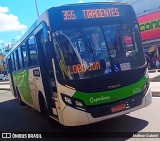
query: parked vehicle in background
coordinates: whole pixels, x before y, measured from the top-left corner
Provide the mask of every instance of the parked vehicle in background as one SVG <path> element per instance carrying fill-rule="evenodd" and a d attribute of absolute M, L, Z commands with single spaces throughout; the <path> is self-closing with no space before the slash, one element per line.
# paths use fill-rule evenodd
<path fill-rule="evenodd" d="M 8 80 L 8 75 L 4 75 L 2 79 L 3 80 Z"/>
<path fill-rule="evenodd" d="M 0 80 L 8 80 L 8 75 L 2 74 L 0 74 Z"/>
<path fill-rule="evenodd" d="M 4 74 L 0 74 L 0 79 L 1 81 L 4 76 Z"/>

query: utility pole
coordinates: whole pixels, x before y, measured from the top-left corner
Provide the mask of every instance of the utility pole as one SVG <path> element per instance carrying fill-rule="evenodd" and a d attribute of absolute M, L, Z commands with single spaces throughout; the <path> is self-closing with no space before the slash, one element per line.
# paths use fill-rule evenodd
<path fill-rule="evenodd" d="M 39 18 L 39 13 L 38 9 L 37 0 L 35 0 L 36 9 L 37 13 L 37 17 Z"/>

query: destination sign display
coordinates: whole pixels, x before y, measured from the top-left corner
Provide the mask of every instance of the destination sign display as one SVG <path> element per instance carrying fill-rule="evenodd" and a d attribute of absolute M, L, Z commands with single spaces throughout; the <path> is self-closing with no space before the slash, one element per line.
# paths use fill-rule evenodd
<path fill-rule="evenodd" d="M 100 63 L 98 60 L 97 62 L 89 63 L 88 70 L 87 67 L 85 64 L 79 64 L 71 66 L 68 66 L 68 70 L 69 74 L 82 73 L 86 72 L 86 70 L 91 71 L 100 70 L 101 68 Z"/>
<path fill-rule="evenodd" d="M 74 10 L 66 10 L 62 11 L 64 21 L 65 20 L 69 20 L 84 19 L 93 19 L 102 18 L 117 17 L 121 16 L 120 13 L 120 12 L 119 8 L 102 8 L 98 9 L 90 9 Z"/>

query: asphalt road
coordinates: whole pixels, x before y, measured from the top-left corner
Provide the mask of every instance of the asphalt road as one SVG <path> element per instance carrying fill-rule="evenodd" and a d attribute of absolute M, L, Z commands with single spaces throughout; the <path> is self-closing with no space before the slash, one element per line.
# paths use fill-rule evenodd
<path fill-rule="evenodd" d="M 99 134 L 105 132 L 156 132 L 160 131 L 160 109 L 159 111 L 160 103 L 160 98 L 153 98 L 153 101 L 151 105 L 145 108 L 126 115 L 111 119 L 90 125 L 83 126 L 77 127 L 69 127 L 57 126 L 53 127 L 49 124 L 47 119 L 44 117 L 38 112 L 32 109 L 27 106 L 19 106 L 18 103 L 11 94 L 10 91 L 1 90 L 0 93 L 0 131 L 3 132 L 62 132 L 60 133 L 69 132 L 88 132 L 88 134 L 98 133 Z M 128 137 L 129 138 L 119 139 L 116 140 L 128 140 L 130 141 L 135 140 L 137 141 L 142 140 L 148 140 L 146 139 L 140 139 Z M 98 140 L 105 140 L 104 138 L 102 139 L 95 139 Z M 160 140 L 160 138 L 158 139 L 154 139 L 155 140 Z M 150 140 L 154 140 L 152 139 L 154 138 L 150 139 Z"/>

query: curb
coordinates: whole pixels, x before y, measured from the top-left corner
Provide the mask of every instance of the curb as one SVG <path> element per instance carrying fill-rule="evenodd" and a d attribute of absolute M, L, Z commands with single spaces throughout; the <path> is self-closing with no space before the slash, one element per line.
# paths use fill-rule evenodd
<path fill-rule="evenodd" d="M 0 83 L 0 85 L 7 85 L 11 83 L 9 83 Z"/>
<path fill-rule="evenodd" d="M 8 88 L 0 88 L 0 90 L 6 90 L 10 91 L 12 89 Z"/>
<path fill-rule="evenodd" d="M 156 91 L 152 91 L 152 97 L 160 97 L 160 92 Z"/>
<path fill-rule="evenodd" d="M 148 70 L 149 74 L 150 73 L 160 72 L 160 69 L 157 69 L 153 70 Z"/>

